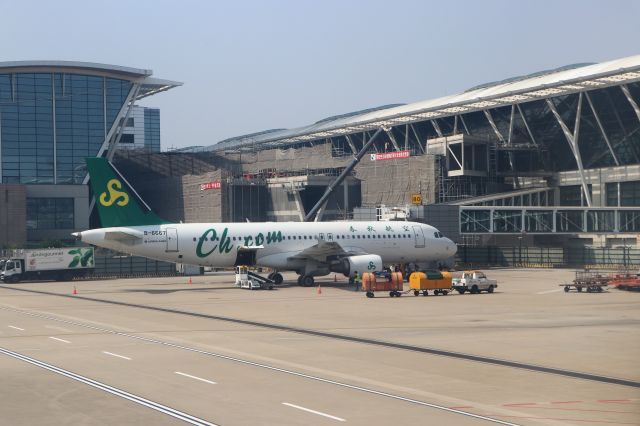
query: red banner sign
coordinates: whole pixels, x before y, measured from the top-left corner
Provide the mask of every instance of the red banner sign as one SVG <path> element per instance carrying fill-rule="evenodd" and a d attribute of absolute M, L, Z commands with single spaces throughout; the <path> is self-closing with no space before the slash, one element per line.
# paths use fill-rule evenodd
<path fill-rule="evenodd" d="M 217 181 L 218 182 L 208 182 L 200 185 L 200 190 L 220 189 L 221 187 L 221 182 Z"/>
<path fill-rule="evenodd" d="M 403 150 L 405 151 L 400 151 L 383 153 L 375 154 L 371 154 L 371 161 L 391 160 L 394 159 L 409 158 L 410 156 L 410 151 L 408 150 Z"/>

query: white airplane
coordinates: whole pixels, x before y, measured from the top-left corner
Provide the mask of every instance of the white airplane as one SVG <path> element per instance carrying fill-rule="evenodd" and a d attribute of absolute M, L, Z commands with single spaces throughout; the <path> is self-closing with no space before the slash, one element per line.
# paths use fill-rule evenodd
<path fill-rule="evenodd" d="M 334 222 L 187 223 L 169 223 L 156 216 L 114 166 L 104 158 L 88 158 L 87 162 L 92 187 L 103 228 L 88 230 L 71 234 L 83 242 L 117 251 L 159 260 L 203 266 L 230 267 L 241 265 L 254 265 L 271 268 L 275 271 L 295 271 L 299 276 L 298 283 L 307 286 L 314 285 L 314 276 L 322 276 L 334 272 L 350 276 L 356 273 L 382 271 L 384 264 L 421 263 L 445 260 L 452 257 L 457 251 L 455 243 L 441 234 L 436 228 L 425 224 L 405 221 L 379 222 L 348 221 Z M 268 278 L 277 284 L 282 283 L 282 274 L 274 271 Z"/>

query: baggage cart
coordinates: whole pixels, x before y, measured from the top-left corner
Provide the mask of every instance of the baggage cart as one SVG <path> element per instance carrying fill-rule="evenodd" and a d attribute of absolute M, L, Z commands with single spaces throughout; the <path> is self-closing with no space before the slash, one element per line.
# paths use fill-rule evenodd
<path fill-rule="evenodd" d="M 429 271 L 419 272 L 415 272 L 410 275 L 409 282 L 409 286 L 415 296 L 424 295 L 422 296 L 427 296 L 431 290 L 434 295 L 447 295 L 452 290 L 452 276 L 450 272 L 430 270 Z"/>
<path fill-rule="evenodd" d="M 371 298 L 375 297 L 375 292 L 379 292 L 383 291 L 388 292 L 390 297 L 400 297 L 403 290 L 403 277 L 401 272 L 392 272 L 370 273 L 362 273 L 362 287 L 365 292 L 366 297 Z"/>

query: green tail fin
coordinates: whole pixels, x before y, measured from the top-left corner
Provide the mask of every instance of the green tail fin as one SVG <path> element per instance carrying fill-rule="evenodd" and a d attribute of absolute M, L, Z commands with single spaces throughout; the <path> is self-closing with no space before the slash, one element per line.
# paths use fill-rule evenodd
<path fill-rule="evenodd" d="M 132 226 L 162 224 L 167 222 L 156 215 L 140 197 L 113 165 L 104 158 L 87 158 L 86 160 L 92 189 L 94 194 L 102 227 Z"/>

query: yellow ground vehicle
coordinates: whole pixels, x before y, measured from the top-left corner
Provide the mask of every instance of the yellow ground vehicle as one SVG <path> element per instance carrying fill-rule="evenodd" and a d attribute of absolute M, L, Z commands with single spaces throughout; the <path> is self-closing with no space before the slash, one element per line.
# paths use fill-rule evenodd
<path fill-rule="evenodd" d="M 446 295 L 451 291 L 452 279 L 451 273 L 444 271 L 426 271 L 424 272 L 415 272 L 410 275 L 409 284 L 410 289 L 414 291 L 414 295 L 417 296 L 422 292 L 423 296 L 428 296 L 428 291 L 432 290 L 434 295 L 438 295 L 441 294 Z"/>

